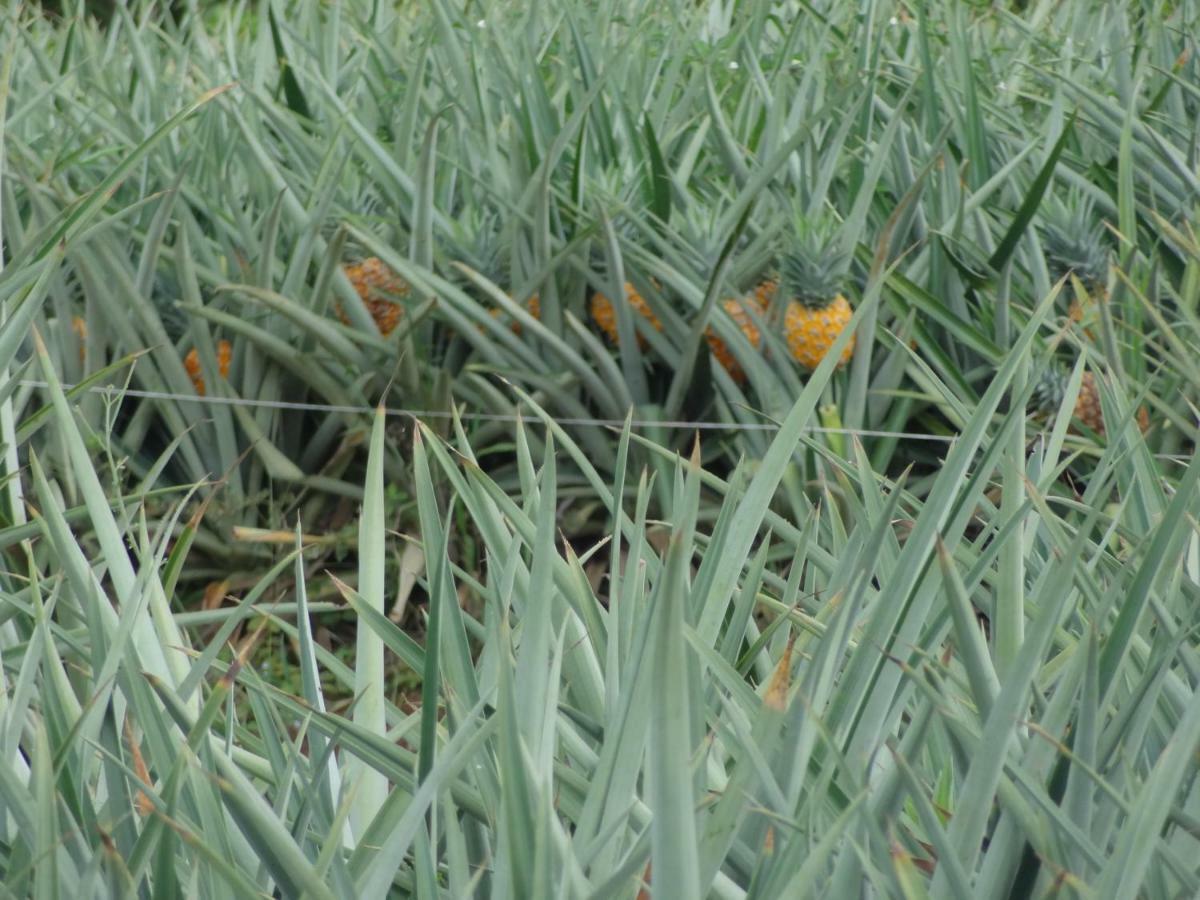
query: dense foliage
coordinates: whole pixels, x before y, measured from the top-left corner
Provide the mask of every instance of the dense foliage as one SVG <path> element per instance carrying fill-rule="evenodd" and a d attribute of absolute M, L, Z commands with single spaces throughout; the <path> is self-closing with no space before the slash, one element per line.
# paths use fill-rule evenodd
<path fill-rule="evenodd" d="M 11 896 L 982 897 L 1192 897 L 1200 893 L 1200 464 L 1195 457 L 1199 387 L 1200 3 L 1157 0 L 1044 0 L 1027 4 L 782 2 L 398 4 L 265 0 L 254 4 L 117 4 L 101 23 L 84 8 L 0 13 L 0 550 L 0 881 Z"/>

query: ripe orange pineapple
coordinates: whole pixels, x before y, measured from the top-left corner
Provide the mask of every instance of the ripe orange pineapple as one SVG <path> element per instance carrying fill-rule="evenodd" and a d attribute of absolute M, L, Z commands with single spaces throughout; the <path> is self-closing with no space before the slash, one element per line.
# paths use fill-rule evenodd
<path fill-rule="evenodd" d="M 615 310 L 611 301 L 598 291 L 591 297 L 590 312 L 592 318 L 613 344 L 619 344 L 618 322 Z M 662 331 L 663 325 L 631 282 L 626 282 L 624 286 L 627 302 L 648 321 L 656 331 Z M 645 338 L 638 334 L 638 346 L 644 349 L 646 345 Z"/>
<path fill-rule="evenodd" d="M 791 355 L 801 365 L 811 370 L 818 366 L 849 321 L 853 311 L 841 290 L 841 277 L 844 270 L 845 256 L 836 252 L 830 240 L 816 241 L 811 239 L 798 241 L 794 249 L 782 256 L 780 289 L 787 302 L 784 314 L 784 332 Z M 855 341 L 853 336 L 843 351 L 838 364 L 843 366 L 853 356 Z"/>
<path fill-rule="evenodd" d="M 1082 377 L 1081 385 L 1073 413 L 1074 417 L 1090 430 L 1102 436 L 1105 432 L 1105 426 L 1100 397 L 1094 374 L 1090 372 L 1085 372 Z"/>
<path fill-rule="evenodd" d="M 765 312 L 763 305 L 752 296 L 742 299 L 729 299 L 724 301 L 722 305 L 726 313 L 732 318 L 755 349 L 760 349 L 762 341 L 762 336 L 754 320 L 754 316 L 762 317 Z M 704 334 L 714 357 L 722 365 L 736 382 L 744 382 L 746 378 L 745 372 L 730 349 L 717 335 L 711 325 Z"/>
<path fill-rule="evenodd" d="M 525 308 L 534 319 L 540 321 L 540 299 L 538 294 L 534 294 L 526 301 Z M 513 321 L 510 326 L 510 330 L 515 334 L 519 336 L 522 332 L 521 322 Z M 490 310 L 490 315 L 496 319 L 504 315 L 504 311 L 499 308 L 494 308 Z"/>
<path fill-rule="evenodd" d="M 1094 373 L 1088 371 L 1083 374 L 1072 417 L 1095 434 L 1103 436 L 1106 432 L 1099 389 Z M 1039 412 L 1049 415 L 1058 411 L 1061 407 L 1069 377 L 1068 373 L 1050 369 L 1041 379 L 1035 389 L 1034 398 Z M 1139 428 L 1144 434 L 1150 427 L 1149 414 L 1145 406 L 1138 408 L 1136 417 Z"/>
<path fill-rule="evenodd" d="M 344 271 L 383 336 L 389 335 L 397 326 L 405 311 L 399 300 L 410 292 L 410 286 L 377 257 L 369 257 L 358 263 L 344 267 Z M 349 325 L 349 318 L 339 303 L 335 309 L 341 321 Z"/>
<path fill-rule="evenodd" d="M 759 305 L 765 310 L 770 307 L 777 294 L 779 286 L 779 280 L 777 276 L 772 275 L 767 277 L 756 286 L 754 290 L 754 296 Z"/>
<path fill-rule="evenodd" d="M 202 369 L 197 349 L 193 348 L 186 356 L 184 361 L 185 367 L 198 395 L 206 396 L 206 387 L 202 374 Z M 222 379 L 227 378 L 230 368 L 232 353 L 231 343 L 227 340 L 223 339 L 218 342 L 217 351 L 218 370 Z"/>

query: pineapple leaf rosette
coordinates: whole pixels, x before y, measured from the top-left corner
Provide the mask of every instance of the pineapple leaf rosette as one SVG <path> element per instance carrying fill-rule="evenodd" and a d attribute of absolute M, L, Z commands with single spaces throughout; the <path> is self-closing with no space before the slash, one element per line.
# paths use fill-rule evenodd
<path fill-rule="evenodd" d="M 521 269 L 517 266 L 516 242 L 512 225 L 506 226 L 498 212 L 489 209 L 466 215 L 466 225 L 457 225 L 457 231 L 451 243 L 457 259 L 472 268 L 512 299 L 520 286 Z M 515 335 L 521 335 L 523 330 L 519 321 L 509 321 L 509 315 L 472 281 L 459 273 L 454 273 L 452 277 L 460 284 L 465 292 L 487 306 L 489 315 L 495 319 L 507 321 L 510 329 Z M 536 321 L 541 319 L 540 296 L 535 292 L 522 300 L 525 309 Z"/>
<path fill-rule="evenodd" d="M 1052 203 L 1042 233 L 1042 246 L 1051 282 L 1056 282 L 1064 278 L 1077 278 L 1083 293 L 1072 290 L 1072 283 L 1068 281 L 1065 293 L 1069 298 L 1069 319 L 1082 326 L 1089 337 L 1094 335 L 1097 303 L 1106 298 L 1110 250 L 1102 225 L 1095 215 L 1091 200 L 1072 193 L 1066 200 Z"/>
<path fill-rule="evenodd" d="M 729 236 L 721 227 L 725 217 L 725 206 L 698 200 L 689 207 L 680 245 L 681 260 L 701 284 L 706 284 L 714 275 L 714 268 L 721 256 Z M 766 317 L 768 304 L 754 292 L 723 297 L 713 311 L 713 318 L 728 317 L 742 334 L 755 352 L 761 351 L 764 340 L 759 325 Z M 738 238 L 725 278 L 730 284 L 743 284 L 749 272 L 762 266 L 758 256 L 770 256 L 769 237 L 753 238 L 743 231 Z M 717 328 L 711 323 L 705 330 L 704 337 L 714 360 L 728 373 L 735 383 L 745 384 L 748 376 L 733 350 L 720 335 Z"/>

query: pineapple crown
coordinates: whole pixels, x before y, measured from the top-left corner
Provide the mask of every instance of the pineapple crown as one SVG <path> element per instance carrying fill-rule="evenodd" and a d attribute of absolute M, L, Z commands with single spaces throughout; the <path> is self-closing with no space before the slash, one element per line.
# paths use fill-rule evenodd
<path fill-rule="evenodd" d="M 638 255 L 645 256 L 645 251 L 642 245 L 618 232 L 618 247 L 621 258 L 621 266 L 626 280 L 630 280 L 632 271 L 639 268 Z M 600 241 L 592 241 L 588 243 L 587 258 L 589 269 L 593 272 L 607 277 L 611 275 L 613 267 L 605 241 L 601 237 Z"/>
<path fill-rule="evenodd" d="M 717 261 L 728 235 L 721 234 L 718 228 L 719 217 L 716 213 L 716 205 L 706 209 L 699 202 L 688 207 L 682 221 L 674 230 L 677 237 L 682 256 L 693 270 L 702 276 L 710 274 Z"/>
<path fill-rule="evenodd" d="M 506 241 L 507 235 L 503 232 L 499 214 L 494 210 L 483 210 L 470 213 L 464 216 L 460 222 L 453 240 L 455 257 L 503 289 L 508 289 L 512 266 L 509 252 L 510 248 Z"/>
<path fill-rule="evenodd" d="M 710 210 L 706 212 L 698 203 L 688 208 L 682 221 L 675 230 L 675 242 L 680 258 L 692 272 L 705 279 L 711 277 L 730 237 L 730 230 L 723 226 L 724 213 L 728 207 L 722 197 L 713 200 Z M 725 278 L 730 285 L 743 284 L 750 275 L 760 270 L 771 253 L 771 237 L 753 233 L 749 227 L 741 231 L 733 248 Z"/>
<path fill-rule="evenodd" d="M 1035 410 L 1044 413 L 1058 411 L 1065 393 L 1070 374 L 1057 366 L 1051 365 L 1042 372 L 1036 384 L 1031 399 Z"/>
<path fill-rule="evenodd" d="M 1051 276 L 1056 281 L 1073 272 L 1090 292 L 1102 288 L 1108 279 L 1108 248 L 1103 236 L 1103 228 L 1095 221 L 1090 200 L 1074 198 L 1050 216 L 1043 230 L 1043 244 Z"/>
<path fill-rule="evenodd" d="M 825 220 L 814 221 L 800 218 L 794 231 L 780 255 L 779 272 L 783 295 L 793 298 L 809 308 L 823 308 L 842 293 L 850 260 L 850 253 L 840 246 L 832 223 Z"/>
<path fill-rule="evenodd" d="M 157 273 L 153 281 L 151 300 L 153 306 L 167 335 L 172 342 L 178 342 L 188 328 L 190 323 L 189 315 L 178 306 L 179 289 L 173 278 L 162 273 Z"/>

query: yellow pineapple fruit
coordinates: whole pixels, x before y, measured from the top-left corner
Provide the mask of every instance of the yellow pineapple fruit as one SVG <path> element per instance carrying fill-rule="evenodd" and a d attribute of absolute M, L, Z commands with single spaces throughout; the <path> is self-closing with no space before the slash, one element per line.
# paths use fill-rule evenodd
<path fill-rule="evenodd" d="M 813 370 L 818 366 L 849 321 L 853 313 L 848 301 L 842 294 L 838 294 L 823 305 L 811 306 L 802 301 L 790 301 L 786 310 L 784 323 L 786 340 L 793 358 L 804 367 Z M 853 357 L 856 339 L 853 335 L 842 353 L 838 365 L 844 365 Z"/>
<path fill-rule="evenodd" d="M 618 324 L 615 310 L 611 301 L 598 291 L 591 297 L 590 312 L 592 318 L 613 344 L 619 344 Z M 626 295 L 626 301 L 651 324 L 656 331 L 662 331 L 663 325 L 631 282 L 626 282 L 624 286 Z M 645 338 L 638 334 L 638 346 L 644 349 L 646 345 Z"/>
<path fill-rule="evenodd" d="M 726 313 L 732 318 L 755 349 L 760 349 L 762 341 L 762 336 L 753 317 L 762 317 L 765 311 L 763 305 L 755 298 L 749 297 L 742 299 L 729 299 L 724 301 L 722 305 Z M 730 349 L 717 335 L 711 326 L 706 329 L 705 336 L 714 357 L 722 365 L 736 382 L 744 382 L 746 378 L 745 372 Z"/>
<path fill-rule="evenodd" d="M 780 295 L 787 300 L 784 313 L 784 333 L 791 355 L 801 365 L 811 371 L 819 365 L 852 316 L 852 309 L 841 289 L 841 276 L 844 271 L 845 256 L 835 251 L 830 240 L 818 240 L 814 234 L 803 236 L 781 259 Z M 842 352 L 839 365 L 845 364 L 853 355 L 856 341 L 853 337 Z"/>
<path fill-rule="evenodd" d="M 377 257 L 370 257 L 358 263 L 344 267 L 344 271 L 383 336 L 388 336 L 397 326 L 405 311 L 398 299 L 409 295 L 410 286 Z M 336 308 L 340 320 L 345 324 L 349 324 L 349 318 L 339 303 Z"/>
<path fill-rule="evenodd" d="M 201 396 L 206 396 L 206 386 L 202 374 L 202 369 L 197 349 L 193 348 L 186 356 L 184 362 L 187 373 L 191 379 L 197 394 Z M 218 370 L 222 379 L 227 378 L 230 368 L 232 353 L 231 343 L 227 340 L 223 339 L 218 342 L 217 351 Z"/>

